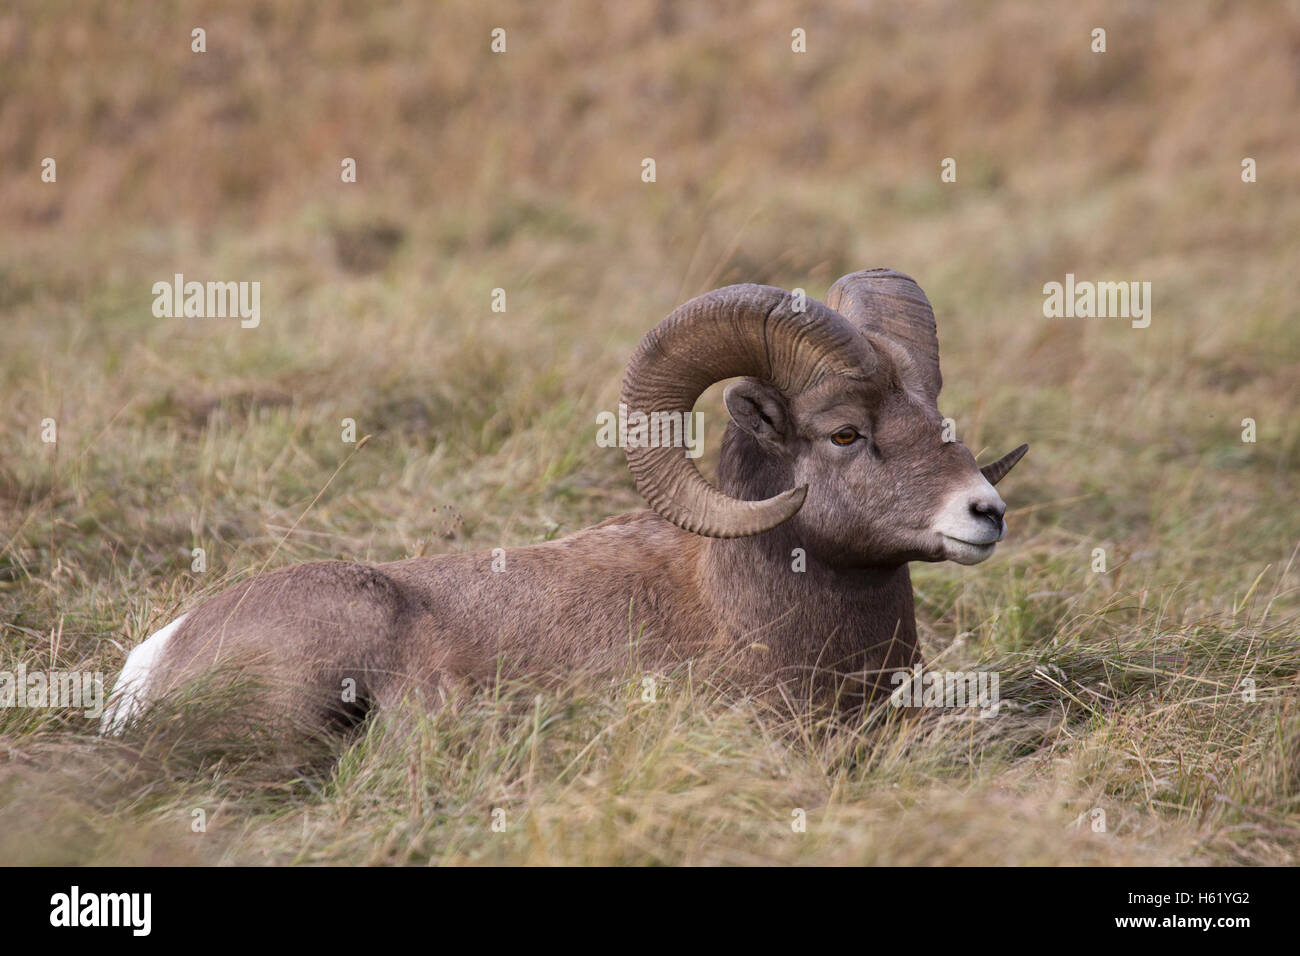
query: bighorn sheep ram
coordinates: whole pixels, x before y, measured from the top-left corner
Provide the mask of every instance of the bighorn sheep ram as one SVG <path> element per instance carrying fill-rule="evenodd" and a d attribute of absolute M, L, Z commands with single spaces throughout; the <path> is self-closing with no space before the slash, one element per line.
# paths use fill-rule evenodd
<path fill-rule="evenodd" d="M 104 731 L 117 732 L 160 696 L 222 663 L 257 676 L 261 708 L 324 729 L 356 721 L 373 706 L 392 706 L 413 690 L 438 696 L 507 676 L 530 678 L 576 671 L 618 672 L 634 656 L 643 668 L 670 668 L 688 661 L 717 663 L 716 673 L 748 692 L 859 706 L 888 686 L 887 675 L 919 660 L 908 562 L 949 560 L 970 565 L 988 559 L 1005 533 L 1004 502 L 993 487 L 1021 458 L 1027 445 L 981 469 L 960 441 L 945 441 L 937 402 L 941 381 L 936 323 L 928 298 L 910 277 L 888 269 L 848 274 L 833 285 L 824 304 L 770 287 L 740 284 L 701 295 L 678 308 L 644 337 L 627 367 L 620 400 L 633 411 L 688 413 L 711 384 L 737 377 L 724 393 L 729 415 L 715 488 L 678 447 L 628 447 L 625 452 L 637 486 L 653 510 L 624 514 L 555 541 L 509 550 L 495 568 L 488 552 L 416 558 L 372 566 L 340 562 L 302 564 L 262 575 L 224 591 L 166 626 L 130 653 L 104 718 Z M 356 702 L 339 703 L 350 678 Z"/>

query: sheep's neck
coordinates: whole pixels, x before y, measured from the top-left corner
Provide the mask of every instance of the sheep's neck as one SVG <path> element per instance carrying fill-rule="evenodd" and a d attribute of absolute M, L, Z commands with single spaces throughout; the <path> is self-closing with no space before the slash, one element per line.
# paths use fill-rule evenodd
<path fill-rule="evenodd" d="M 822 562 L 802 545 L 790 522 L 762 534 L 734 539 L 709 539 L 700 553 L 700 588 L 717 618 L 718 640 L 753 678 L 767 680 L 769 674 L 816 674 L 818 695 L 842 697 L 846 687 L 857 687 L 867 697 L 887 687 L 893 670 L 910 667 L 918 658 L 912 589 L 906 564 L 855 568 L 835 567 Z M 730 422 L 723 439 L 718 470 L 718 487 L 727 495 L 744 500 L 764 500 L 795 484 L 787 462 L 771 455 Z"/>
<path fill-rule="evenodd" d="M 828 567 L 808 555 L 800 559 L 794 535 L 779 528 L 761 535 L 735 539 L 709 539 L 703 552 L 700 570 L 701 586 L 711 606 L 719 609 L 722 638 L 737 657 L 750 659 L 752 668 L 794 671 L 814 669 L 828 678 L 867 671 L 872 686 L 889 686 L 889 672 L 915 663 L 917 650 L 913 597 L 907 566 L 844 569 Z"/>

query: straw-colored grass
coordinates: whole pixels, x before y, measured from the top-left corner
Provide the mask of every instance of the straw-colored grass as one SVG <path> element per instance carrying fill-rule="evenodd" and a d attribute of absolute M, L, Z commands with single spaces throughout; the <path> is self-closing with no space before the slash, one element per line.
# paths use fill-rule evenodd
<path fill-rule="evenodd" d="M 255 738 L 225 749 L 183 731 L 239 700 L 197 692 L 118 742 L 95 738 L 93 722 L 66 710 L 0 709 L 0 861 L 40 863 L 1295 863 L 1300 845 L 1300 629 L 1297 625 L 1300 463 L 1300 89 L 1294 81 L 1300 26 L 1296 3 L 872 4 L 838 12 L 779 3 L 361 4 L 82 4 L 23 0 L 0 13 L 0 667 L 102 671 L 110 682 L 131 647 L 209 593 L 262 567 L 330 557 L 370 561 L 533 543 L 640 506 L 619 451 L 595 446 L 595 413 L 614 407 L 623 363 L 641 334 L 688 296 L 731 281 L 758 281 L 823 293 L 842 271 L 885 264 L 915 275 L 937 306 L 946 384 L 941 406 L 982 461 L 1028 440 L 1032 451 L 1003 485 L 1012 535 L 987 564 L 913 569 L 926 657 L 940 667 L 998 669 L 1004 706 L 997 716 L 877 714 L 861 728 L 812 726 L 675 674 L 647 704 L 634 673 L 545 693 L 514 686 L 429 714 L 413 708 L 372 721 L 318 774 L 278 773 Z M 153 318 L 151 285 L 174 275 L 262 282 L 262 323 Z M 1067 274 L 1153 283 L 1153 323 L 1042 317 L 1042 286 Z M 725 414 L 715 389 L 702 402 L 713 461 Z M 344 417 L 372 438 L 360 451 L 340 440 Z M 508 53 L 488 52 L 492 27 L 508 29 Z M 789 52 L 793 27 L 808 29 L 808 54 Z M 1108 28 L 1108 53 L 1089 51 L 1093 26 Z M 339 182 L 342 158 L 357 158 L 358 183 Z M 192 27 L 206 27 L 208 53 L 190 53 Z M 957 159 L 958 182 L 939 182 L 942 158 Z M 40 182 L 43 157 L 57 159 L 58 183 Z M 1259 182 L 1240 181 L 1245 156 L 1257 159 Z M 58 444 L 41 443 L 44 418 L 57 420 Z M 656 158 L 658 182 L 640 182 L 645 156 Z M 193 547 L 206 549 L 208 571 L 191 573 Z M 506 289 L 507 312 L 490 311 L 492 289 Z"/>

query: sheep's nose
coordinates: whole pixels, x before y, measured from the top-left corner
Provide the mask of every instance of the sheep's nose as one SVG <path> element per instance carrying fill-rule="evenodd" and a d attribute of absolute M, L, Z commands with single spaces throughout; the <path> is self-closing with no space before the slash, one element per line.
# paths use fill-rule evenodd
<path fill-rule="evenodd" d="M 993 523 L 1001 531 L 1003 518 L 1006 510 L 1006 504 L 995 494 L 990 497 L 982 497 L 971 500 L 970 509 L 973 515 L 978 518 L 985 518 Z"/>

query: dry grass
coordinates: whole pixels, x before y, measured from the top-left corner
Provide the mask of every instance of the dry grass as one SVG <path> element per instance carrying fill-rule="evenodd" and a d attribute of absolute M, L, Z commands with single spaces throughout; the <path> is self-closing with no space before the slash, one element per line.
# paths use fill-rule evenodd
<path fill-rule="evenodd" d="M 678 677 L 652 706 L 621 683 L 536 697 L 521 687 L 438 714 L 392 714 L 349 744 L 331 773 L 296 779 L 271 774 L 255 754 L 197 752 L 168 727 L 231 701 L 205 701 L 119 743 L 94 739 L 90 722 L 65 711 L 0 710 L 0 859 L 13 862 L 752 863 L 1295 863 L 1300 842 L 1300 635 L 1297 621 L 1300 347 L 1299 12 L 1296 3 L 1077 3 L 1056 11 L 1018 4 L 915 3 L 797 14 L 785 3 L 515 5 L 169 4 L 20 3 L 0 14 L 0 402 L 0 666 L 117 671 L 127 649 L 204 595 L 259 567 L 327 557 L 376 560 L 536 542 L 639 505 L 619 453 L 594 446 L 594 413 L 614 404 L 623 361 L 640 335 L 686 296 L 735 280 L 803 287 L 818 297 L 842 271 L 886 264 L 914 274 L 935 301 L 945 357 L 944 410 L 981 456 L 1030 441 L 1033 451 L 1006 483 L 1012 539 L 981 567 L 919 566 L 914 573 L 928 660 L 1001 670 L 1004 711 L 996 719 L 880 717 L 853 732 L 801 726 Z M 262 324 L 153 318 L 151 285 L 174 274 L 262 282 Z M 1043 319 L 1041 286 L 1065 275 L 1152 281 L 1154 321 Z M 338 424 L 346 416 L 374 438 L 351 461 Z M 724 414 L 713 392 L 703 401 L 715 450 Z M 491 27 L 508 28 L 508 55 L 488 54 Z M 1074 823 L 1096 807 L 1106 811 L 1105 834 Z M 1089 53 L 1089 30 L 1107 26 L 1109 53 Z M 792 27 L 808 29 L 809 54 L 789 53 Z M 188 51 L 194 25 L 208 29 L 208 54 Z M 359 182 L 339 183 L 342 157 L 358 159 Z M 1241 157 L 1258 159 L 1259 183 L 1240 182 Z M 658 183 L 639 182 L 641 157 L 657 158 Z M 58 184 L 39 182 L 42 157 L 57 158 Z M 943 157 L 958 159 L 958 183 L 938 182 Z M 39 441 L 45 416 L 59 422 L 57 446 Z M 207 549 L 209 571 L 190 573 L 192 547 Z M 507 313 L 489 311 L 493 287 L 507 289 Z M 1239 440 L 1244 417 L 1258 422 L 1257 444 Z M 793 809 L 808 811 L 808 833 L 791 832 Z M 1096 547 L 1107 549 L 1109 572 L 1090 571 Z M 1257 701 L 1241 700 L 1241 677 L 1257 681 Z"/>

